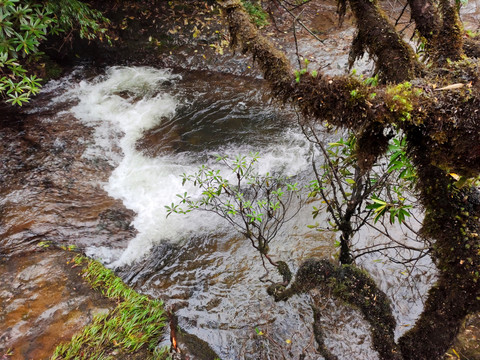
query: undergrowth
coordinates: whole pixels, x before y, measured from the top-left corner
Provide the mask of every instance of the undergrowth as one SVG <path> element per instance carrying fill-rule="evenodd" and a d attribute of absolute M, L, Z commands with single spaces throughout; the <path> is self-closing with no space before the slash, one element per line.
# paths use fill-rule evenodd
<path fill-rule="evenodd" d="M 253 1 L 242 1 L 242 4 L 250 16 L 253 22 L 259 27 L 263 27 L 269 24 L 268 18 L 268 14 L 263 9 L 260 4 L 259 2 Z"/>
<path fill-rule="evenodd" d="M 92 323 L 84 328 L 82 332 L 74 335 L 70 342 L 57 346 L 51 360 L 84 359 L 127 359 L 129 354 L 140 352 L 145 353 L 144 359 L 167 359 L 167 350 L 158 348 L 158 343 L 163 331 L 165 320 L 163 305 L 162 301 L 150 298 L 139 294 L 124 284 L 122 280 L 111 271 L 97 261 L 89 259 L 83 256 L 78 255 L 72 260 L 79 266 L 83 266 L 82 274 L 86 281 L 95 289 L 99 291 L 105 296 L 117 302 L 117 307 L 105 314 L 95 316 Z"/>

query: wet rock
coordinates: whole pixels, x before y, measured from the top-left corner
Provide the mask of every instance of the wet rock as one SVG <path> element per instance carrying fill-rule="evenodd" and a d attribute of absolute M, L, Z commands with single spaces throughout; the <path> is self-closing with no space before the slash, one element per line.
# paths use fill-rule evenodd
<path fill-rule="evenodd" d="M 180 329 L 177 333 L 178 344 L 178 348 L 180 352 L 176 354 L 180 355 L 179 359 L 184 360 L 212 360 L 219 359 L 219 357 L 212 349 L 209 344 L 198 337 L 192 334 L 190 334 Z"/>
<path fill-rule="evenodd" d="M 49 241 L 67 245 L 74 244 L 81 248 L 94 244 L 101 245 L 103 239 L 105 244 L 117 244 L 121 247 L 136 234 L 134 229 L 129 226 L 134 213 L 125 209 L 120 201 L 110 198 L 99 185 L 100 181 L 105 181 L 112 170 L 111 166 L 103 167 L 91 162 L 85 161 L 83 154 L 87 145 L 82 139 L 89 136 L 91 130 L 82 125 L 71 114 L 61 113 L 70 105 L 61 103 L 51 104 L 53 94 L 47 92 L 22 109 L 17 109 L 17 113 L 6 112 L 0 127 L 0 152 L 3 156 L 0 160 L 0 210 L 2 225 L 0 229 L 0 252 L 4 255 L 17 255 L 34 249 L 39 242 Z"/>
<path fill-rule="evenodd" d="M 138 286 L 142 284 L 147 279 L 158 272 L 169 264 L 170 260 L 175 257 L 178 251 L 177 247 L 173 244 L 166 242 L 164 242 L 155 246 L 147 257 L 141 261 L 135 263 L 131 265 L 125 266 L 116 270 L 117 275 L 121 277 L 127 284 Z"/>
<path fill-rule="evenodd" d="M 178 360 L 215 360 L 221 358 L 212 349 L 209 344 L 195 335 L 189 333 L 178 325 L 178 319 L 176 315 L 172 313 L 169 314 L 170 320 L 170 339 L 172 343 L 172 358 Z"/>
<path fill-rule="evenodd" d="M 35 359 L 40 360 L 49 358 L 58 344 L 63 341 L 67 341 L 91 321 L 94 315 L 114 307 L 114 303 L 94 291 L 83 281 L 76 268 L 69 261 L 74 255 L 65 251 L 53 250 L 35 252 L 0 260 L 0 271 L 2 278 L 0 285 L 0 357 L 9 354 L 7 358 L 13 360 Z"/>

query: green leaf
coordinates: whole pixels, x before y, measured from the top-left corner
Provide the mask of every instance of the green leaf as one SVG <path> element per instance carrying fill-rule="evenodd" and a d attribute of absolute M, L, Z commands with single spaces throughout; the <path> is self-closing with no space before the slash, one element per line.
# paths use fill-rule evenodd
<path fill-rule="evenodd" d="M 379 204 L 385 205 L 388 203 L 384 201 L 377 198 L 373 198 L 371 199 L 374 203 Z"/>

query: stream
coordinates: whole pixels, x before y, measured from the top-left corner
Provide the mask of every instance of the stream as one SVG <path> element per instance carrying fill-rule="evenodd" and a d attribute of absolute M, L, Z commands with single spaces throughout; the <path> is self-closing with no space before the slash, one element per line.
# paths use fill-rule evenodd
<path fill-rule="evenodd" d="M 176 310 L 181 328 L 209 343 L 222 359 L 294 359 L 305 353 L 305 359 L 316 359 L 312 328 L 311 301 L 321 299 L 327 346 L 342 359 L 374 359 L 368 328 L 358 311 L 350 309 L 325 294 L 314 293 L 295 297 L 285 303 L 275 303 L 266 293 L 267 284 L 258 280 L 265 272 L 259 257 L 246 239 L 234 231 L 218 216 L 203 212 L 166 217 L 165 206 L 177 201 L 176 194 L 186 192 L 195 194 L 195 189 L 182 186 L 181 173 L 194 173 L 202 163 L 216 166 L 214 159 L 217 154 L 231 156 L 259 151 L 258 171 L 294 176 L 299 183 L 306 184 L 312 177 L 310 161 L 312 148 L 299 129 L 294 111 L 271 102 L 262 81 L 250 78 L 198 71 L 177 71 L 147 67 L 112 67 L 105 69 L 78 67 L 62 79 L 47 84 L 40 98 L 24 112 L 38 124 L 33 136 L 26 130 L 18 137 L 32 153 L 18 159 L 9 157 L 11 173 L 4 174 L 4 186 L 0 205 L 4 218 L 2 229 L 2 254 L 17 255 L 45 241 L 75 245 L 117 272 L 130 285 L 140 292 L 165 300 L 167 308 Z M 435 274 L 421 268 L 409 278 L 402 267 L 367 256 L 362 263 L 392 299 L 397 323 L 397 336 L 409 328 L 422 309 L 422 300 Z M 310 257 L 331 258 L 335 252 L 333 233 L 310 230 L 312 204 L 307 204 L 295 219 L 286 224 L 272 244 L 270 253 L 278 260 L 285 260 L 294 271 L 303 259 Z M 10 125 L 14 131 L 19 124 L 13 119 Z M 169 345 L 167 336 L 161 344 Z M 426 259 L 422 266 L 430 267 Z"/>
<path fill-rule="evenodd" d="M 181 173 L 194 173 L 203 163 L 216 168 L 215 158 L 218 154 L 232 157 L 257 151 L 260 156 L 257 171 L 291 176 L 303 186 L 313 178 L 311 166 L 312 147 L 299 129 L 295 112 L 272 101 L 262 80 L 201 70 L 175 70 L 164 68 L 125 66 L 97 68 L 87 64 L 44 86 L 40 95 L 21 110 L 4 113 L 0 130 L 0 252 L 0 359 L 6 358 L 7 349 L 13 349 L 12 359 L 47 359 L 58 342 L 67 340 L 97 313 L 108 311 L 110 304 L 99 296 L 93 301 L 87 285 L 82 283 L 61 252 L 42 251 L 52 243 L 63 246 L 74 245 L 91 257 L 98 259 L 139 292 L 164 300 L 166 308 L 176 312 L 181 329 L 208 343 L 223 360 L 292 359 L 319 360 L 313 335 L 313 303 L 320 307 L 326 346 L 341 360 L 373 360 L 379 358 L 372 349 L 369 328 L 359 312 L 318 291 L 294 297 L 286 302 L 275 303 L 266 292 L 268 284 L 259 280 L 265 271 L 259 256 L 247 240 L 216 215 L 204 212 L 166 216 L 165 206 L 177 201 L 179 193 L 197 194 L 196 189 L 182 185 Z M 422 310 L 427 289 L 436 279 L 429 257 L 420 260 L 412 271 L 375 254 L 362 257 L 356 264 L 367 270 L 392 302 L 397 338 L 411 327 Z M 311 201 L 284 227 L 269 248 L 274 260 L 285 260 L 294 272 L 303 260 L 310 257 L 335 259 L 334 233 L 318 232 L 306 226 L 313 223 Z M 318 12 L 310 12 L 310 20 L 325 40 L 321 47 L 310 39 L 299 38 L 299 51 L 317 67 L 331 75 L 345 73 L 349 47 L 354 34 L 353 27 L 336 28 L 335 2 L 325 2 Z M 206 68 L 204 51 L 192 50 L 186 56 L 177 57 L 178 50 L 162 56 L 167 67 L 185 63 L 191 69 L 209 69 L 241 74 L 256 74 L 247 59 L 206 56 L 216 64 Z M 461 9 L 466 28 L 479 29 L 478 3 L 471 1 Z M 360 247 L 383 241 L 376 233 L 363 231 L 354 241 Z M 284 46 L 293 64 L 297 62 L 291 34 L 286 34 L 279 47 Z M 365 58 L 355 66 L 362 73 L 369 74 L 372 65 Z M 160 345 L 171 345 L 166 334 Z M 341 134 L 329 134 L 327 138 L 336 140 Z M 269 275 L 275 281 L 280 280 L 272 270 Z M 286 16 L 283 26 L 290 27 L 290 19 Z M 324 214 L 314 221 L 326 221 Z"/>

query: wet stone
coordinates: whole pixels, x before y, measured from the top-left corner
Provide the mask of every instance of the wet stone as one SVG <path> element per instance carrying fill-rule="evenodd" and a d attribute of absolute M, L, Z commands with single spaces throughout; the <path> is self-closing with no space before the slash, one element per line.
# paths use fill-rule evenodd
<path fill-rule="evenodd" d="M 50 250 L 28 253 L 18 256 L 0 260 L 0 271 L 2 278 L 0 285 L 0 358 L 9 351 L 8 359 L 14 360 L 33 359 L 40 360 L 49 358 L 58 344 L 69 340 L 77 332 L 90 322 L 95 314 L 101 313 L 113 307 L 113 303 L 94 291 L 84 282 L 79 274 L 79 268 L 74 267 L 69 261 L 75 255 L 64 251 Z"/>

